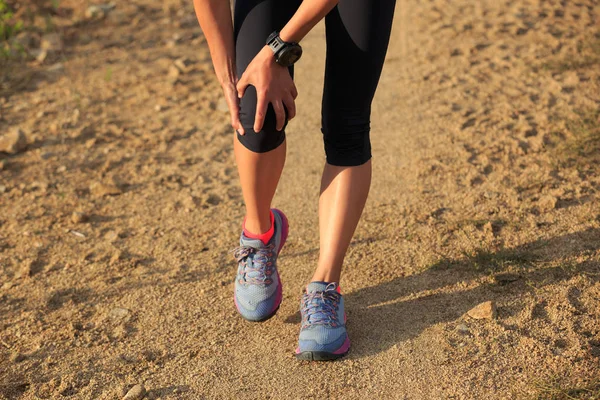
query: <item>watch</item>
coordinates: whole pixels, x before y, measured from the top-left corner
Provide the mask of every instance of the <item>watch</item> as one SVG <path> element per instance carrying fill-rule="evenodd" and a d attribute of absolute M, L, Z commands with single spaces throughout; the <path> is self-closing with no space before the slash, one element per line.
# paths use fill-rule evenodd
<path fill-rule="evenodd" d="M 275 61 L 280 65 L 287 67 L 292 65 L 299 60 L 302 54 L 302 48 L 298 43 L 292 42 L 286 42 L 281 39 L 277 30 L 276 32 L 271 33 L 267 39 L 266 43 L 272 50 L 275 56 Z"/>

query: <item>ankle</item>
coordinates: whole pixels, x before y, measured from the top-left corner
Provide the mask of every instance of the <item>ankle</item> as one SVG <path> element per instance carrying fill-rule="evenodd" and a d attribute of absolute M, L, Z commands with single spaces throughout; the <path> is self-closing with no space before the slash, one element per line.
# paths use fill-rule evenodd
<path fill-rule="evenodd" d="M 246 237 L 253 239 L 258 239 L 262 241 L 266 246 L 272 237 L 274 233 L 274 216 L 271 211 L 266 224 L 261 220 L 256 219 L 252 220 L 245 218 L 243 224 L 243 232 Z"/>
<path fill-rule="evenodd" d="M 267 215 L 266 218 L 261 218 L 255 217 L 251 218 L 247 217 L 244 218 L 243 227 L 244 231 L 253 235 L 259 235 L 267 233 L 271 229 L 272 225 L 272 212 L 271 215 Z"/>

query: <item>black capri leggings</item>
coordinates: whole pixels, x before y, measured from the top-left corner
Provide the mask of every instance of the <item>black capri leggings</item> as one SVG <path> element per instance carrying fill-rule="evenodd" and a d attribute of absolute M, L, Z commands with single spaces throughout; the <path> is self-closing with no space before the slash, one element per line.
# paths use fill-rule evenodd
<path fill-rule="evenodd" d="M 396 0 L 340 0 L 337 6 L 325 17 L 327 50 L 324 89 L 322 104 L 322 130 L 327 163 L 339 166 L 355 166 L 363 164 L 371 158 L 370 131 L 371 105 L 381 73 L 388 45 Z M 236 0 L 234 15 L 234 35 L 236 46 L 236 67 L 239 78 L 254 57 L 264 46 L 267 38 L 273 31 L 282 29 L 299 7 L 301 0 Z M 274 108 L 269 104 L 262 130 L 256 134 L 253 129 L 257 100 L 255 87 L 249 86 L 240 102 L 240 120 L 246 132 L 244 136 L 237 134 L 238 140 L 248 149 L 255 152 L 268 152 L 278 147 L 285 139 L 285 130 L 277 131 Z M 293 78 L 293 67 L 289 67 L 290 73 Z"/>

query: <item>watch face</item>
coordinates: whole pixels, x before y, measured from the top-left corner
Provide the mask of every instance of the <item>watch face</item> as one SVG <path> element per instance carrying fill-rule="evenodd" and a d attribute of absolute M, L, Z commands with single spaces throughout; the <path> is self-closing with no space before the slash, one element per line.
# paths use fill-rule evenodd
<path fill-rule="evenodd" d="M 287 48 L 279 55 L 278 59 L 278 63 L 284 66 L 290 66 L 299 60 L 302 54 L 302 49 L 299 45 L 295 45 Z"/>

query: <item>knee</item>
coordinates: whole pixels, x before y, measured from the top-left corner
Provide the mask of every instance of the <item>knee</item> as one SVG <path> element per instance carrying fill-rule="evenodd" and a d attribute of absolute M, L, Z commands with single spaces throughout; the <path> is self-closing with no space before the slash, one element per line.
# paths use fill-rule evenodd
<path fill-rule="evenodd" d="M 328 164 L 338 166 L 356 166 L 364 164 L 371 159 L 370 127 L 370 123 L 368 115 L 358 115 L 350 116 L 347 114 L 340 117 L 333 117 L 323 118 L 323 125 L 322 130 L 324 138 L 324 147 Z"/>
<path fill-rule="evenodd" d="M 252 152 L 261 153 L 267 152 L 273 150 L 281 145 L 285 139 L 285 127 L 287 124 L 287 119 L 282 131 L 276 130 L 276 116 L 273 108 L 270 103 L 268 106 L 263 126 L 259 132 L 254 132 L 254 126 L 256 110 L 256 91 L 253 86 L 249 86 L 240 102 L 240 119 L 246 135 L 237 135 L 239 142 Z"/>

